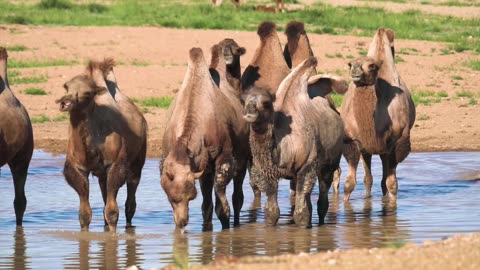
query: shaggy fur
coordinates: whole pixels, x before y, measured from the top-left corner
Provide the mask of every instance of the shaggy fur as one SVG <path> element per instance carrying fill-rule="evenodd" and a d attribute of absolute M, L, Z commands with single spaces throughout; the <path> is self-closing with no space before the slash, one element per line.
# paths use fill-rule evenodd
<path fill-rule="evenodd" d="M 216 200 L 215 209 L 223 228 L 229 228 L 230 209 L 225 192 L 226 186 L 233 177 L 234 181 L 233 203 L 235 216 L 233 224 L 238 224 L 240 211 L 243 203 L 243 196 L 242 187 L 248 156 L 248 128 L 242 117 L 242 108 L 238 98 L 239 84 L 239 77 L 237 73 L 232 74 L 227 71 L 239 69 L 239 56 L 244 53 L 244 49 L 239 47 L 233 40 L 225 40 L 212 48 L 212 61 L 209 69 L 204 58 L 201 49 L 195 48 L 190 50 L 188 69 L 181 87 L 170 108 L 170 114 L 163 140 L 163 146 L 160 166 L 162 187 L 166 193 L 174 211 L 174 220 L 178 228 L 183 229 L 188 223 L 188 204 L 196 195 L 194 180 L 199 179 L 203 197 L 202 210 L 204 221 L 203 230 L 211 230 L 213 205 L 212 200 L 212 190 L 215 190 Z M 210 74 L 216 74 L 213 80 Z M 238 82 L 230 84 L 233 80 Z"/>
<path fill-rule="evenodd" d="M 245 117 L 251 124 L 250 137 L 253 159 L 252 172 L 257 185 L 267 196 L 265 208 L 267 225 L 275 225 L 278 220 L 279 214 L 278 204 L 276 200 L 278 189 L 278 181 L 279 177 L 295 180 L 296 187 L 294 218 L 296 224 L 302 227 L 307 227 L 311 225 L 311 209 L 310 194 L 318 175 L 320 186 L 320 196 L 317 204 L 320 223 L 323 223 L 328 205 L 328 190 L 332 181 L 333 173 L 338 166 L 342 152 L 343 140 L 343 126 L 339 115 L 334 111 L 330 109 L 326 100 L 318 97 L 311 99 L 308 94 L 308 78 L 317 62 L 315 58 L 310 57 L 291 72 L 282 82 L 277 93 L 275 102 L 267 91 L 257 88 L 251 88 L 245 100 Z"/>
<path fill-rule="evenodd" d="M 13 178 L 15 190 L 14 206 L 16 218 L 16 223 L 19 227 L 22 225 L 24 213 L 26 208 L 27 202 L 24 189 L 29 165 L 33 151 L 33 136 L 32 127 L 29 116 L 26 110 L 11 90 L 8 83 L 7 72 L 7 59 L 8 57 L 6 48 L 0 47 L 0 168 L 6 164 L 9 165 Z"/>
<path fill-rule="evenodd" d="M 60 105 L 60 110 L 69 112 L 70 117 L 69 138 L 66 161 L 64 168 L 64 175 L 67 182 L 77 193 L 80 199 L 79 220 L 82 229 L 87 230 L 90 223 L 92 214 L 89 199 L 88 175 L 91 173 L 98 177 L 103 199 L 105 204 L 104 213 L 105 225 L 108 225 L 110 230 L 115 231 L 118 220 L 119 211 L 116 200 L 116 196 L 120 187 L 127 183 L 127 197 L 125 208 L 127 226 L 131 226 L 131 221 L 135 212 L 136 206 L 135 194 L 140 178 L 141 170 L 144 164 L 146 147 L 146 137 L 138 136 L 137 132 L 131 129 L 132 124 L 129 118 L 124 117 L 124 108 L 120 107 L 108 90 L 100 62 L 90 61 L 87 66 L 87 73 L 75 77 L 64 84 L 67 94 L 57 101 Z"/>
<path fill-rule="evenodd" d="M 372 178 L 370 166 L 372 154 L 379 154 L 382 160 L 383 171 L 382 184 L 382 189 L 384 196 L 388 191 L 393 202 L 396 200 L 397 189 L 396 166 L 405 159 L 410 151 L 410 131 L 415 119 L 415 108 L 408 89 L 402 80 L 395 67 L 394 58 L 393 39 L 394 35 L 392 30 L 379 28 L 376 33 L 370 46 L 367 57 L 362 57 L 349 63 L 352 81 L 346 94 L 341 107 L 341 114 L 345 124 L 345 132 L 348 144 L 344 154 L 348 163 L 348 172 L 345 179 L 344 194 L 347 201 L 356 184 L 356 170 L 360 156 L 362 156 L 366 172 L 364 182 L 367 198 L 371 193 Z"/>

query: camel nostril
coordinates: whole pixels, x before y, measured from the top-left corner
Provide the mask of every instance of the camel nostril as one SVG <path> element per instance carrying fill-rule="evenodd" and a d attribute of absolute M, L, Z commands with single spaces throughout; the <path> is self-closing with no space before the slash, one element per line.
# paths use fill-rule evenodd
<path fill-rule="evenodd" d="M 255 102 L 249 102 L 246 106 L 246 111 L 248 114 L 252 114 L 256 113 L 257 109 Z"/>

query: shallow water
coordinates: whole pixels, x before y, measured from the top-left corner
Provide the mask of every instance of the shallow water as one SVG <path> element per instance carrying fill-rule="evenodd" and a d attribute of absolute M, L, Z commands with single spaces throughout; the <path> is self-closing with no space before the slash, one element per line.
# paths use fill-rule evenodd
<path fill-rule="evenodd" d="M 121 212 L 117 234 L 103 233 L 102 200 L 96 178 L 90 178 L 90 195 L 93 217 L 89 232 L 80 232 L 77 216 L 78 198 L 75 192 L 67 185 L 61 173 L 64 160 L 64 155 L 55 156 L 37 149 L 33 157 L 26 186 L 28 203 L 23 228 L 16 228 L 13 206 L 13 185 L 8 167 L 2 167 L 0 179 L 0 269 L 87 269 L 92 268 L 121 269 L 134 264 L 144 269 L 173 263 L 181 266 L 205 263 L 225 255 L 274 255 L 286 253 L 312 252 L 340 248 L 396 246 L 408 241 L 420 242 L 429 239 L 440 239 L 454 234 L 480 231 L 480 203 L 478 198 L 480 191 L 480 181 L 474 180 L 480 173 L 480 152 L 459 152 L 413 153 L 398 167 L 399 185 L 398 203 L 395 208 L 382 201 L 380 184 L 381 172 L 380 160 L 374 156 L 372 169 L 374 177 L 372 199 L 364 199 L 361 168 L 357 181 L 357 186 L 351 197 L 350 203 L 344 204 L 343 200 L 330 196 L 330 207 L 325 226 L 319 226 L 314 203 L 313 229 L 299 229 L 291 223 L 289 204 L 289 181 L 281 181 L 279 199 L 281 214 L 279 225 L 273 229 L 264 226 L 263 208 L 252 205 L 253 195 L 246 179 L 244 185 L 245 201 L 241 216 L 241 226 L 224 231 L 214 215 L 214 232 L 201 232 L 201 194 L 190 205 L 190 222 L 183 235 L 174 232 L 171 208 L 159 183 L 158 159 L 148 159 L 145 165 L 142 179 L 137 192 L 137 211 L 133 221 L 135 228 L 125 229 L 124 204 L 126 197 L 125 186 L 117 198 Z M 346 172 L 346 164 L 342 160 L 342 182 Z M 316 202 L 317 188 L 311 201 Z"/>

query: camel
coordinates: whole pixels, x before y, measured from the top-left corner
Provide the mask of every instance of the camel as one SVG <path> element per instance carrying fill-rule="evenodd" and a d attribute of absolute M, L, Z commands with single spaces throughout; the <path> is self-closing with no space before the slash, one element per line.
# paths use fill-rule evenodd
<path fill-rule="evenodd" d="M 169 118 L 163 139 L 163 145 L 160 165 L 161 177 L 161 185 L 166 194 L 173 209 L 173 217 L 177 229 L 183 230 L 188 223 L 189 201 L 196 197 L 195 179 L 199 179 L 201 191 L 203 196 L 202 211 L 204 219 L 203 230 L 212 230 L 212 189 L 214 189 L 216 198 L 215 211 L 222 225 L 222 229 L 230 228 L 230 208 L 225 193 L 227 184 L 234 178 L 234 193 L 232 197 L 234 209 L 234 225 L 239 225 L 239 216 L 243 201 L 243 193 L 242 188 L 248 156 L 248 127 L 242 119 L 242 109 L 232 101 L 237 99 L 232 82 L 238 81 L 240 65 L 237 57 L 242 54 L 242 49 L 238 50 L 233 42 L 225 41 L 213 47 L 210 69 L 200 48 L 192 48 L 189 53 L 188 68 L 182 85 L 169 110 Z M 225 74 L 237 70 L 229 75 Z"/>
<path fill-rule="evenodd" d="M 253 86 L 246 92 L 244 117 L 250 124 L 250 142 L 253 159 L 251 173 L 255 175 L 254 183 L 261 191 L 266 193 L 265 218 L 267 225 L 275 225 L 278 221 L 280 213 L 277 200 L 278 186 L 278 181 L 280 177 L 294 180 L 296 193 L 293 217 L 296 224 L 300 227 L 310 227 L 312 219 L 310 194 L 315 183 L 315 179 L 318 175 L 320 195 L 317 203 L 317 210 L 319 217 L 319 223 L 323 224 L 328 208 L 328 191 L 332 182 L 334 172 L 339 165 L 343 146 L 343 125 L 339 114 L 331 109 L 327 100 L 321 97 L 310 97 L 308 93 L 308 87 L 317 87 L 316 91 L 329 93 L 335 87 L 346 87 L 346 81 L 336 81 L 330 77 L 318 75 L 308 78 L 318 62 L 314 57 L 309 57 L 299 65 L 283 80 L 274 97 L 268 90 Z"/>
<path fill-rule="evenodd" d="M 345 126 L 346 143 L 344 154 L 348 164 L 348 170 L 344 184 L 344 200 L 348 200 L 356 184 L 356 170 L 361 156 L 365 170 L 364 183 L 367 198 L 371 196 L 372 179 L 371 170 L 371 159 L 373 154 L 379 154 L 382 161 L 383 175 L 381 183 L 384 197 L 389 192 L 391 202 L 396 202 L 398 185 L 396 175 L 396 166 L 405 159 L 411 151 L 410 132 L 415 120 L 415 107 L 409 90 L 401 78 L 395 66 L 394 59 L 394 32 L 390 29 L 378 28 L 370 46 L 366 57 L 362 57 L 354 60 L 349 63 L 351 82 L 341 107 L 341 113 Z M 339 184 L 334 182 L 334 186 Z"/>
<path fill-rule="evenodd" d="M 67 182 L 77 193 L 80 199 L 79 214 L 79 221 L 82 230 L 88 230 L 92 215 L 89 199 L 89 184 L 88 177 L 90 173 L 98 177 L 100 187 L 105 204 L 104 213 L 104 219 L 110 231 L 115 232 L 117 226 L 119 211 L 116 198 L 119 189 L 127 182 L 126 219 L 127 227 L 131 226 L 132 219 L 136 209 L 135 194 L 145 158 L 145 151 L 144 138 L 139 137 L 130 127 L 128 120 L 123 116 L 122 109 L 109 92 L 101 67 L 101 63 L 94 61 L 90 61 L 85 74 L 75 76 L 64 84 L 66 94 L 57 101 L 61 111 L 69 112 L 69 138 L 65 163 L 63 173 Z"/>
<path fill-rule="evenodd" d="M 13 177 L 15 193 L 14 206 L 17 226 L 22 226 L 23 218 L 27 203 L 25 192 L 25 184 L 34 146 L 32 127 L 28 113 L 24 107 L 10 89 L 7 76 L 7 59 L 8 57 L 6 48 L 0 47 L 0 141 L 0 168 L 7 163 L 9 166 Z"/>

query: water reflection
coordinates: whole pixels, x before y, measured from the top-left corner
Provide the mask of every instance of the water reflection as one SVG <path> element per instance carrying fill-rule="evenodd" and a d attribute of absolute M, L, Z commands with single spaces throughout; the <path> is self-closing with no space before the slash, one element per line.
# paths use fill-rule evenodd
<path fill-rule="evenodd" d="M 33 268 L 60 269 L 124 269 L 134 264 L 143 269 L 158 267 L 171 263 L 181 267 L 194 264 L 208 263 L 223 256 L 274 255 L 289 253 L 315 252 L 340 248 L 396 246 L 408 241 L 420 242 L 426 239 L 437 239 L 457 233 L 480 231 L 480 205 L 475 199 L 480 191 L 480 181 L 476 181 L 478 173 L 477 165 L 480 160 L 480 153 L 414 153 L 399 167 L 399 197 L 396 205 L 390 205 L 388 200 L 382 200 L 380 185 L 377 180 L 381 178 L 380 162 L 374 162 L 372 169 L 375 183 L 372 192 L 372 198 L 364 199 L 361 182 L 348 203 L 344 203 L 343 196 L 330 196 L 330 206 L 325 225 L 318 227 L 318 215 L 313 215 L 314 228 L 303 230 L 291 224 L 288 181 L 280 181 L 279 203 L 281 210 L 279 225 L 273 228 L 264 226 L 263 202 L 255 201 L 247 180 L 245 187 L 245 202 L 240 219 L 241 226 L 222 231 L 219 222 L 214 219 L 214 231 L 202 233 L 201 198 L 191 202 L 191 221 L 185 234 L 178 234 L 172 221 L 171 208 L 159 185 L 158 160 L 147 160 L 137 198 L 137 212 L 133 222 L 137 227 L 126 229 L 115 234 L 104 232 L 102 212 L 103 201 L 95 178 L 91 179 L 91 202 L 94 212 L 90 232 L 80 232 L 77 219 L 77 197 L 65 182 L 61 174 L 63 156 L 53 157 L 46 153 L 35 151 L 31 166 L 34 173 L 30 176 L 26 187 L 29 203 L 25 216 L 24 227 L 16 228 L 12 203 L 13 197 L 13 185 L 8 170 L 2 170 L 0 177 L 0 244 L 0 269 L 29 269 Z M 123 200 L 127 194 L 124 189 L 119 192 L 119 200 Z M 311 200 L 316 201 L 319 192 L 315 189 Z M 52 198 L 52 189 L 56 195 Z"/>

